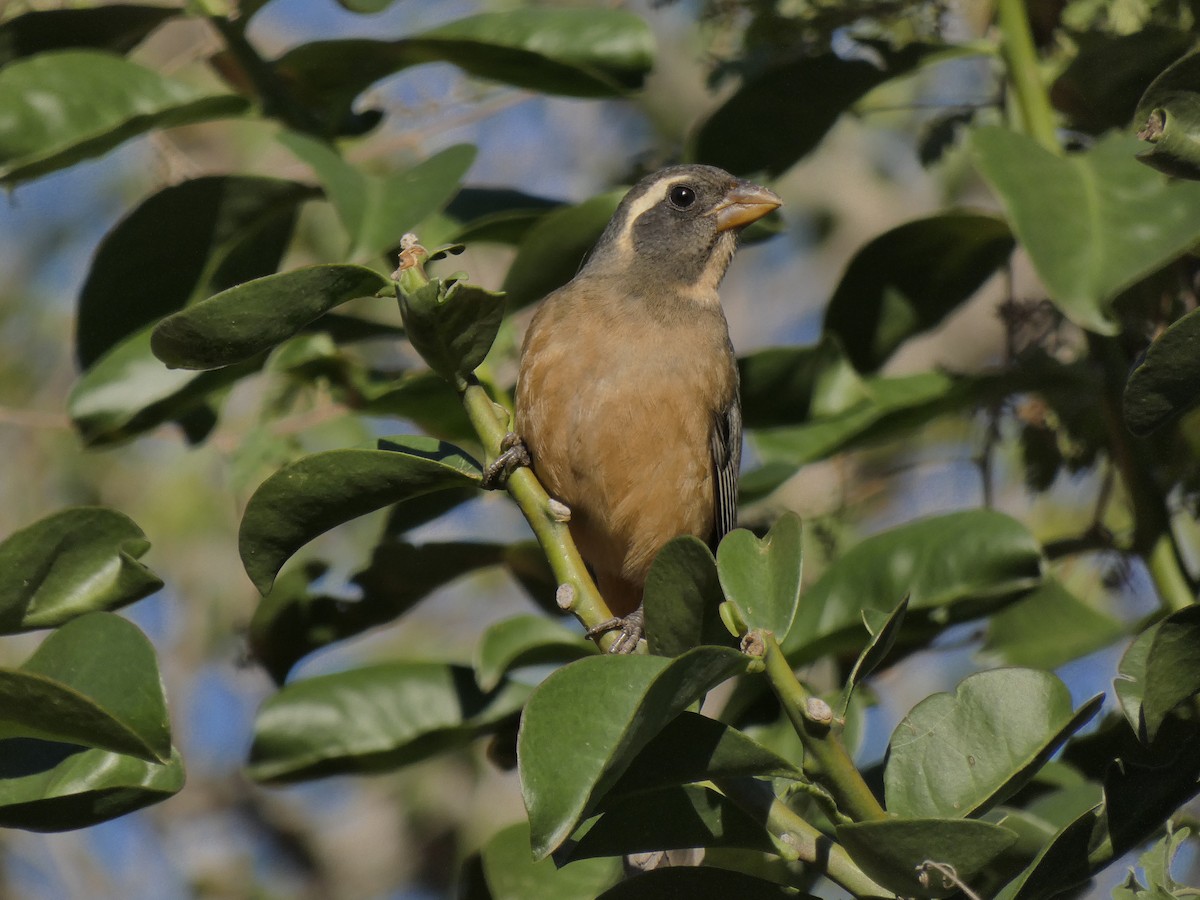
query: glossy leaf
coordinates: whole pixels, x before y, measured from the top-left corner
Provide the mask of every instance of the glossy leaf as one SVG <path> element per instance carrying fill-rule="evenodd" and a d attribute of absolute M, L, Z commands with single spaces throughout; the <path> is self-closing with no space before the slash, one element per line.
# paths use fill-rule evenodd
<path fill-rule="evenodd" d="M 906 595 L 895 608 L 874 627 L 867 620 L 869 611 L 864 610 L 864 620 L 871 634 L 870 639 L 860 654 L 853 667 L 847 680 L 838 709 L 838 717 L 844 719 L 854 690 L 859 684 L 872 674 L 888 655 L 895 643 L 908 608 L 909 599 Z"/>
<path fill-rule="evenodd" d="M 677 656 L 701 644 L 730 644 L 731 638 L 720 619 L 719 606 L 724 600 L 714 556 L 705 543 L 692 536 L 679 536 L 666 545 L 656 555 L 646 579 L 643 596 L 647 644 L 650 653 L 661 656 Z"/>
<path fill-rule="evenodd" d="M 184 767 L 178 752 L 173 750 L 168 762 L 161 764 L 101 750 L 30 739 L 15 738 L 0 741 L 0 826 L 43 832 L 55 832 L 84 828 L 164 800 L 178 792 L 184 785 Z"/>
<path fill-rule="evenodd" d="M 963 212 L 952 212 L 903 224 L 870 241 L 852 258 L 826 310 L 824 330 L 838 337 L 850 360 L 860 372 L 875 371 L 909 337 L 935 327 L 974 292 L 1007 261 L 1015 242 L 1006 224 L 995 217 Z"/>
<path fill-rule="evenodd" d="M 1149 86 L 1137 105 L 1134 119 L 1140 130 L 1138 136 L 1152 145 L 1137 155 L 1140 161 L 1171 176 L 1195 180 L 1200 178 L 1200 93 L 1197 89 L 1197 79 L 1200 75 L 1200 54 L 1192 53 L 1180 59 L 1163 71 Z"/>
<path fill-rule="evenodd" d="M 50 51 L 86 47 L 124 54 L 134 47 L 163 22 L 179 14 L 178 10 L 167 7 L 127 4 L 116 4 L 98 8 L 73 8 L 34 10 L 16 16 L 0 24 L 0 68 L 20 58 Z"/>
<path fill-rule="evenodd" d="M 1058 157 L 1032 139 L 1000 126 L 976 130 L 971 141 L 977 167 L 999 195 L 1012 226 L 1054 302 L 1077 325 L 1102 334 L 1115 334 L 1119 327 L 1112 317 L 1111 303 L 1118 293 L 1190 248 L 1200 236 L 1200 185 L 1168 181 L 1133 160 L 1134 141 L 1116 134 L 1102 140 L 1087 152 Z"/>
<path fill-rule="evenodd" d="M 737 529 L 725 536 L 718 547 L 717 564 L 720 581 L 726 597 L 734 605 L 746 627 L 773 632 L 781 641 L 785 638 L 795 617 L 800 595 L 802 560 L 802 528 L 800 518 L 792 513 L 784 513 L 761 540 L 747 529 Z"/>
<path fill-rule="evenodd" d="M 607 804 L 603 814 L 570 849 L 570 859 L 581 859 L 662 850 L 686 849 L 696 847 L 737 847 L 767 852 L 776 851 L 768 832 L 758 823 L 721 794 L 705 786 L 690 785 L 668 788 L 644 794 L 629 800 Z"/>
<path fill-rule="evenodd" d="M 210 95 L 188 84 L 166 78 L 112 54 L 89 50 L 62 50 L 17 60 L 0 71 L 0 184 L 23 181 L 106 152 L 129 138 L 153 128 L 175 126 L 241 114 L 248 104 L 238 95 Z"/>
<path fill-rule="evenodd" d="M 526 706 L 518 742 L 518 756 L 523 792 L 530 822 L 535 856 L 542 859 L 560 845 L 622 774 L 639 751 L 680 712 L 713 687 L 747 668 L 746 657 L 728 648 L 702 647 L 671 660 L 654 656 L 597 656 L 579 660 L 551 674 L 534 692 Z"/>
<path fill-rule="evenodd" d="M 1127 648 L 1118 665 L 1118 672 L 1113 684 L 1114 690 L 1123 714 L 1136 735 L 1142 740 L 1146 740 L 1146 724 L 1144 719 L 1143 706 L 1146 687 L 1146 673 L 1148 657 L 1160 623 L 1154 623 L 1134 638 Z"/>
<path fill-rule="evenodd" d="M 810 896 L 776 883 L 736 871 L 712 867 L 681 866 L 657 869 L 622 882 L 600 895 L 596 900 L 666 900 L 670 898 L 686 898 L 690 900 L 728 900 L 733 897 L 742 900 L 814 900 Z"/>
<path fill-rule="evenodd" d="M 164 188 L 143 201 L 106 234 L 97 250 L 78 301 L 75 356 L 85 370 L 127 336 L 198 299 L 275 272 L 290 239 L 298 205 L 316 192 L 313 188 L 280 179 L 233 175 L 202 177 Z"/>
<path fill-rule="evenodd" d="M 1050 578 L 1032 593 L 994 614 L 990 619 L 981 653 L 997 664 L 1034 667 L 1050 670 L 1112 644 L 1126 632 L 1120 621 L 1095 609 L 1077 597 L 1056 579 Z"/>
<path fill-rule="evenodd" d="M 1144 356 L 1130 374 L 1123 394 L 1123 409 L 1126 426 L 1135 434 L 1145 435 L 1172 421 L 1200 402 L 1200 326 L 1200 310 L 1193 310 L 1173 323 L 1149 345 Z"/>
<path fill-rule="evenodd" d="M 524 666 L 563 663 L 595 654 L 597 646 L 577 631 L 569 629 L 559 622 L 542 615 L 520 615 L 501 620 L 485 630 L 476 648 L 474 662 L 477 679 L 482 690 L 492 690 L 510 670 Z"/>
<path fill-rule="evenodd" d="M 75 507 L 56 513 L 13 533 L 0 544 L 0 570 L 9 575 L 0 585 L 0 634 L 58 626 L 83 613 L 119 608 L 156 592 L 164 583 L 138 561 L 151 546 L 139 526 L 118 511 L 97 507 Z"/>
<path fill-rule="evenodd" d="M 247 505 L 239 531 L 239 548 L 246 571 L 261 593 L 266 594 L 281 566 L 304 544 L 333 527 L 386 506 L 433 491 L 477 484 L 481 476 L 478 464 L 451 445 L 429 438 L 413 436 L 403 438 L 401 443 L 380 442 L 381 450 L 355 449 L 329 451 L 308 456 L 276 472 L 257 489 Z"/>
<path fill-rule="evenodd" d="M 740 176 L 761 172 L 778 176 L 815 148 L 843 112 L 872 89 L 892 79 L 908 74 L 935 48 L 914 43 L 896 51 L 878 46 L 882 65 L 861 59 L 844 59 L 832 53 L 806 56 L 770 69 L 748 80 L 707 119 L 692 138 L 689 155 L 694 161 L 718 166 Z"/>
<path fill-rule="evenodd" d="M 407 765 L 465 743 L 516 715 L 524 702 L 529 689 L 509 682 L 486 694 L 478 689 L 471 669 L 433 662 L 393 662 L 300 680 L 286 685 L 263 704 L 256 718 L 248 770 L 253 779 L 267 783 L 323 777 L 336 774 L 381 771 Z"/>
<path fill-rule="evenodd" d="M 452 146 L 411 167 L 382 176 L 370 174 L 349 163 L 329 145 L 314 138 L 294 132 L 284 132 L 277 140 L 314 169 L 350 237 L 350 258 L 369 259 L 398 244 L 402 235 L 442 208 L 458 190 L 460 183 L 476 157 L 475 146 L 464 144 Z"/>
<path fill-rule="evenodd" d="M 1165 718 L 1180 703 L 1200 692 L 1200 607 L 1189 607 L 1172 614 L 1158 624 L 1146 659 L 1145 689 L 1142 701 L 1142 710 L 1147 738 L 1153 742 Z"/>
<path fill-rule="evenodd" d="M 73 619 L 49 635 L 21 668 L 0 670 L 0 738 L 30 738 L 71 743 L 166 762 L 171 752 L 166 703 L 153 648 L 145 636 L 130 622 L 111 613 L 95 612 Z"/>
<path fill-rule="evenodd" d="M 935 862 L 951 867 L 958 879 L 968 884 L 1016 842 L 1018 834 L 1001 826 L 977 820 L 933 818 L 904 818 L 906 819 L 844 824 L 837 826 L 837 838 L 867 875 L 881 885 L 904 897 L 948 897 L 958 893 L 958 888 L 953 882 L 945 883 L 941 874 L 934 870 L 929 871 L 927 883 L 922 883 L 919 873 L 926 863 Z"/>
<path fill-rule="evenodd" d="M 335 307 L 356 298 L 371 296 L 391 282 L 372 270 L 354 265 L 319 265 L 264 277 L 231 288 L 166 318 L 154 329 L 151 343 L 154 353 L 171 368 L 214 369 L 246 361 L 292 337 L 307 325 Z"/>
<path fill-rule="evenodd" d="M 498 332 L 505 310 L 503 296 L 457 279 L 434 279 L 411 293 L 399 288 L 398 302 L 410 342 L 432 369 L 456 387 L 464 385 L 468 376 L 483 362 Z"/>
<path fill-rule="evenodd" d="M 979 672 L 961 681 L 954 693 L 936 693 L 917 704 L 898 724 L 892 736 L 884 777 L 888 812 L 904 817 L 962 817 L 975 815 L 1006 799 L 1031 779 L 1052 753 L 1100 709 L 1101 694 L 1074 711 L 1067 687 L 1052 674 L 1036 670 L 1011 668 Z"/>
<path fill-rule="evenodd" d="M 860 618 L 863 609 L 892 610 L 897 598 L 909 594 L 908 624 L 931 623 L 943 624 L 975 616 L 995 608 L 1037 587 L 1041 583 L 1042 559 L 1040 548 L 1024 526 L 1007 515 L 988 509 L 975 509 L 922 519 L 863 540 L 834 562 L 813 585 L 805 590 L 785 651 L 794 663 L 809 661 L 836 647 L 857 646 L 862 632 Z"/>
<path fill-rule="evenodd" d="M 614 859 L 583 860 L 561 867 L 550 859 L 534 860 L 530 852 L 530 837 L 528 823 L 521 822 L 500 831 L 485 844 L 481 852 L 483 874 L 491 900 L 591 900 L 622 878 L 621 861 Z"/>

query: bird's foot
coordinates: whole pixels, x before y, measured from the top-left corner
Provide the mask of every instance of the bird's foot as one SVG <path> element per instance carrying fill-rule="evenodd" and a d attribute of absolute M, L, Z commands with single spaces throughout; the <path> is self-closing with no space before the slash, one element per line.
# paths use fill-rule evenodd
<path fill-rule="evenodd" d="M 628 615 L 623 617 L 614 617 L 591 628 L 586 632 L 589 638 L 595 639 L 611 631 L 616 631 L 620 632 L 609 650 L 609 654 L 630 654 L 634 652 L 644 635 L 644 609 L 640 606 Z"/>
<path fill-rule="evenodd" d="M 513 432 L 508 432 L 502 440 L 500 447 L 501 453 L 483 472 L 482 487 L 488 490 L 502 488 L 516 468 L 531 466 L 531 460 L 527 449 L 520 436 Z"/>

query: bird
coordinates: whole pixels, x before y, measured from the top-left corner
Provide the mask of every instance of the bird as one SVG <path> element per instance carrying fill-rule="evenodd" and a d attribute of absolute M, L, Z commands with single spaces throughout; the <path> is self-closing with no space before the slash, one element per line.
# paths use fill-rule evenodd
<path fill-rule="evenodd" d="M 691 164 L 666 167 L 640 180 L 627 193 L 575 278 L 543 299 L 523 338 L 514 402 L 514 433 L 509 437 L 551 497 L 568 507 L 570 532 L 614 618 L 588 631 L 592 638 L 611 630 L 620 631 L 611 652 L 631 653 L 644 634 L 642 592 L 653 558 L 666 543 L 679 535 L 693 535 L 714 547 L 735 526 L 742 431 L 738 368 L 718 290 L 735 250 L 740 230 L 782 205 L 776 193 L 712 166 Z"/>

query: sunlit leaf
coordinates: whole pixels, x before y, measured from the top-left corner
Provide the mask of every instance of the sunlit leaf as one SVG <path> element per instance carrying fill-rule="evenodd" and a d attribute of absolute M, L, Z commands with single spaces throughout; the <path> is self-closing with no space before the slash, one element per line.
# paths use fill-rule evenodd
<path fill-rule="evenodd" d="M 510 670 L 524 666 L 569 662 L 596 653 L 596 645 L 577 631 L 569 629 L 561 623 L 542 615 L 521 615 L 504 619 L 485 630 L 476 648 L 475 655 L 476 676 L 482 690 L 493 689 Z"/>
<path fill-rule="evenodd" d="M 522 822 L 499 831 L 485 844 L 481 852 L 483 873 L 491 900 L 591 900 L 622 878 L 622 866 L 618 859 L 581 860 L 561 868 L 551 859 L 533 860 L 530 851 L 530 837 L 528 823 Z"/>
<path fill-rule="evenodd" d="M 483 362 L 498 332 L 505 311 L 504 296 L 461 280 L 434 279 L 410 293 L 399 287 L 398 300 L 409 341 L 431 368 L 455 387 L 464 386 L 468 376 Z"/>
<path fill-rule="evenodd" d="M 643 598 L 648 648 L 651 653 L 662 656 L 677 656 L 701 644 L 731 644 L 731 637 L 720 620 L 719 607 L 724 599 L 713 554 L 705 543 L 692 536 L 682 536 L 672 540 L 658 552 L 647 575 Z"/>
<path fill-rule="evenodd" d="M 737 529 L 725 536 L 718 548 L 717 564 L 720 581 L 726 598 L 732 603 L 748 628 L 772 632 L 781 641 L 785 638 L 795 617 L 799 600 L 802 564 L 800 518 L 794 514 L 787 513 L 778 519 L 761 540 L 748 530 Z"/>

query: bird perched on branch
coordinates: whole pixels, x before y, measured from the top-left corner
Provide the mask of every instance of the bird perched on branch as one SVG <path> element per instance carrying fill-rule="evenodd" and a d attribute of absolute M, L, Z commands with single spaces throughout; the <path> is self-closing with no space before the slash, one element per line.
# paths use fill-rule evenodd
<path fill-rule="evenodd" d="M 591 631 L 622 630 L 613 652 L 631 652 L 643 632 L 642 591 L 650 565 L 661 547 L 678 535 L 694 535 L 713 545 L 736 524 L 737 483 L 742 437 L 738 372 L 717 290 L 735 251 L 737 232 L 782 204 L 774 193 L 707 165 L 669 167 L 643 179 L 626 194 L 585 265 L 571 282 L 547 296 L 524 338 L 515 402 L 515 427 L 536 475 L 551 496 L 570 507 L 570 531 L 615 619 Z"/>

